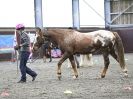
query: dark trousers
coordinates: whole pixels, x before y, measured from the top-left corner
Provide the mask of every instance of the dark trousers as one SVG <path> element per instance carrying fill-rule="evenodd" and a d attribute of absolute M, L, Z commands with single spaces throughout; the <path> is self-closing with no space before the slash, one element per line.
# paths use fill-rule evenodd
<path fill-rule="evenodd" d="M 21 80 L 26 81 L 26 73 L 33 77 L 37 75 L 37 74 L 28 67 L 26 66 L 28 58 L 29 58 L 30 52 L 25 51 L 21 51 L 23 52 L 20 52 L 20 66 L 21 76 Z"/>

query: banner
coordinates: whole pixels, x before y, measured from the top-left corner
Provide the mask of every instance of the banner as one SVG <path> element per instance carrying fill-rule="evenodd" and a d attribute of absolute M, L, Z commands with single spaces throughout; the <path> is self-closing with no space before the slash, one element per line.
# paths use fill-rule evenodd
<path fill-rule="evenodd" d="M 13 51 L 13 47 L 14 35 L 0 35 L 0 54 L 3 53 L 11 53 Z"/>

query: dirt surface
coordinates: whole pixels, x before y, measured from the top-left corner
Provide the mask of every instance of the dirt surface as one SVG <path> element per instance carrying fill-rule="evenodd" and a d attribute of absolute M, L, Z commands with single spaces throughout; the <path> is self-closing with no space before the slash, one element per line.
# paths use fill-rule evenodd
<path fill-rule="evenodd" d="M 43 63 L 43 60 L 41 59 L 38 60 L 33 63 L 27 65 L 30 67 L 38 73 L 38 75 L 35 82 L 31 82 L 31 77 L 27 75 L 27 82 L 24 84 L 17 83 L 20 77 L 20 76 L 19 72 L 17 75 L 17 70 L 16 61 L 15 63 L 7 62 L 0 62 L 0 99 L 133 99 L 133 54 L 125 54 L 125 58 L 127 66 L 129 71 L 128 70 L 129 77 L 127 78 L 124 77 L 119 65 L 115 60 L 111 58 L 110 66 L 107 73 L 106 77 L 101 79 L 98 78 L 103 67 L 103 59 L 101 55 L 95 55 L 93 56 L 94 66 L 90 67 L 82 67 L 78 69 L 79 74 L 79 78 L 75 80 L 72 78 L 73 74 L 73 71 L 69 68 L 67 68 L 67 60 L 62 66 L 62 78 L 60 82 L 57 78 L 56 71 L 57 67 L 56 65 L 59 59 L 54 59 L 53 62 L 49 63 L 50 62 Z"/>

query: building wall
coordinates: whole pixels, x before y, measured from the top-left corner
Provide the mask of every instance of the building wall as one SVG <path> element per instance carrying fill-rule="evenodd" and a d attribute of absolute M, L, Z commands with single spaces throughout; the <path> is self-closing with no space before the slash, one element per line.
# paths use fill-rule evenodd
<path fill-rule="evenodd" d="M 0 19 L 0 27 L 15 27 L 17 23 L 22 23 L 27 27 L 33 27 L 35 26 L 34 11 L 34 0 L 1 0 L 0 3 L 0 14 L 1 12 Z M 42 0 L 43 20 L 44 27 L 71 27 L 73 26 L 72 17 L 72 0 Z M 79 0 L 80 14 L 80 20 L 81 26 L 100 26 L 104 26 L 104 0 Z M 90 6 L 86 5 L 89 4 Z M 87 3 L 84 2 L 86 1 Z M 96 2 L 98 3 L 95 3 Z"/>
<path fill-rule="evenodd" d="M 133 15 L 133 0 L 105 0 L 105 13 L 106 23 L 106 27 L 116 28 L 119 27 L 133 27 L 133 17 L 132 19 Z"/>

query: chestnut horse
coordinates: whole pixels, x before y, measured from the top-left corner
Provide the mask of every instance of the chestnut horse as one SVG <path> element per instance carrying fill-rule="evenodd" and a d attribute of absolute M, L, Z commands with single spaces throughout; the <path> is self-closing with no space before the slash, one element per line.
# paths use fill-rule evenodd
<path fill-rule="evenodd" d="M 58 45 L 61 50 L 63 53 L 62 57 L 61 58 L 58 63 L 57 74 L 59 80 L 61 77 L 61 66 L 64 61 L 65 61 L 68 57 L 71 63 L 74 74 L 73 78 L 77 78 L 78 76 L 77 68 L 76 67 L 74 57 L 73 55 L 78 54 L 90 54 L 99 51 L 102 53 L 104 61 L 104 66 L 103 70 L 101 74 L 101 78 L 104 78 L 106 74 L 108 67 L 110 63 L 109 56 L 109 54 L 119 63 L 121 68 L 125 75 L 126 76 L 128 76 L 124 58 L 124 50 L 121 38 L 120 37 L 117 33 L 118 32 L 113 32 L 105 30 L 100 30 L 92 32 L 84 33 L 79 32 L 75 30 L 69 29 L 62 29 L 55 28 L 51 28 L 47 29 L 43 29 L 44 36 L 48 38 L 52 42 Z"/>

